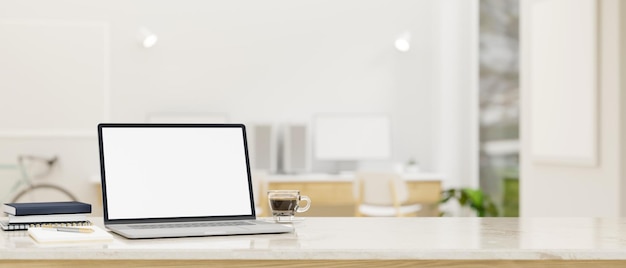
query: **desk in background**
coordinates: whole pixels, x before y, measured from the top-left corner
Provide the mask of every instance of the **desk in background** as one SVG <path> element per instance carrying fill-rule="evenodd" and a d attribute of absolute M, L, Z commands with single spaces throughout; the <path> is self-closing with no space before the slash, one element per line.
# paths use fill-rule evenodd
<path fill-rule="evenodd" d="M 260 185 L 264 185 L 254 194 L 259 194 L 258 202 L 263 211 L 258 216 L 268 216 L 269 210 L 266 191 L 270 189 L 275 190 L 281 189 L 300 190 L 301 194 L 310 196 L 313 204 L 308 211 L 297 216 L 321 216 L 342 217 L 355 216 L 355 201 L 353 187 L 354 175 L 308 174 L 300 175 L 268 175 Z M 409 194 L 408 202 L 424 204 L 418 216 L 439 216 L 438 204 L 441 199 L 442 183 L 443 176 L 435 173 L 415 173 L 402 175 L 407 183 Z M 94 215 L 101 215 L 102 206 L 101 187 L 100 181 L 94 179 L 94 196 L 98 196 L 94 205 Z"/>
<path fill-rule="evenodd" d="M 284 234 L 129 240 L 115 235 L 113 242 L 102 244 L 81 243 L 66 245 L 38 245 L 22 231 L 10 232 L 0 232 L 0 267 L 167 267 L 284 267 L 288 265 L 299 267 L 461 267 L 626 267 L 626 219 L 576 218 L 449 218 L 445 217 L 371 218 L 350 217 L 346 218 L 306 218 L 294 224 L 295 232 Z M 102 219 L 96 218 L 94 222 L 102 226 Z"/>
<path fill-rule="evenodd" d="M 301 194 L 309 196 L 312 200 L 312 205 L 309 211 L 298 215 L 305 216 L 332 216 L 339 217 L 354 216 L 355 212 L 355 201 L 353 185 L 354 175 L 309 174 L 301 175 L 269 175 L 265 181 L 260 200 L 260 204 L 263 209 L 263 216 L 267 216 L 268 206 L 264 190 L 295 189 L 300 190 Z M 423 209 L 418 216 L 439 216 L 438 204 L 441 199 L 442 186 L 441 185 L 442 175 L 433 173 L 417 173 L 415 174 L 405 174 L 403 177 L 407 183 L 409 194 L 409 203 L 419 203 L 423 204 Z"/>

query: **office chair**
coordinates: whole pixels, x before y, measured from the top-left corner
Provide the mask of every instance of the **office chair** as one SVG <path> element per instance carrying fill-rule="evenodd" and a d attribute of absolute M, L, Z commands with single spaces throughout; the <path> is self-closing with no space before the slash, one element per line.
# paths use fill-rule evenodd
<path fill-rule="evenodd" d="M 406 183 L 398 174 L 390 173 L 357 173 L 354 184 L 354 188 L 356 200 L 356 207 L 355 216 L 391 217 L 416 216 L 421 209 L 421 204 L 406 204 L 409 195 Z"/>

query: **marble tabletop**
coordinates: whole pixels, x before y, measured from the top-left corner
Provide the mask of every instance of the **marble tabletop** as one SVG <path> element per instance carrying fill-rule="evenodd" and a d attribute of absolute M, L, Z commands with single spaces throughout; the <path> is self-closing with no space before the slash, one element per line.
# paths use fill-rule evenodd
<path fill-rule="evenodd" d="M 37 244 L 24 231 L 0 232 L 0 259 L 8 260 L 41 259 L 142 259 L 149 260 L 178 259 L 227 260 L 232 259 L 265 260 L 273 259 L 322 260 L 374 259 L 425 260 L 626 260 L 626 219 L 584 218 L 366 218 L 300 218 L 294 224 L 296 232 L 284 234 L 230 236 L 136 240 L 128 240 L 116 235 L 114 241 L 107 243 Z M 93 218 L 97 225 L 102 225 L 101 219 Z"/>

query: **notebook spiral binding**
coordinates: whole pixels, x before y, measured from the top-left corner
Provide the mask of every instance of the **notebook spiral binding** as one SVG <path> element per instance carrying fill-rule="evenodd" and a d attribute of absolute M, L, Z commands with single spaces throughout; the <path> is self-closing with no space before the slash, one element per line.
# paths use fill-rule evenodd
<path fill-rule="evenodd" d="M 66 222 L 44 223 L 15 223 L 11 224 L 6 221 L 0 221 L 0 225 L 4 231 L 15 231 L 28 230 L 28 228 L 43 227 L 69 227 L 86 226 L 90 226 L 94 224 L 89 221 Z"/>

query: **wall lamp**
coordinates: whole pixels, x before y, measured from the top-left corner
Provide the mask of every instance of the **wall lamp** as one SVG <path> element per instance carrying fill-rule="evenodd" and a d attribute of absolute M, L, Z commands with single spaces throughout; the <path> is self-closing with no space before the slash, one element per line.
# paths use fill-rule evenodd
<path fill-rule="evenodd" d="M 394 44 L 396 49 L 401 52 L 407 52 L 410 50 L 410 46 L 411 36 L 410 32 L 406 31 L 398 36 L 395 41 Z"/>
<path fill-rule="evenodd" d="M 158 40 L 158 36 L 145 27 L 141 27 L 139 30 L 139 40 L 141 44 L 144 48 L 150 48 L 154 46 L 157 42 Z"/>

